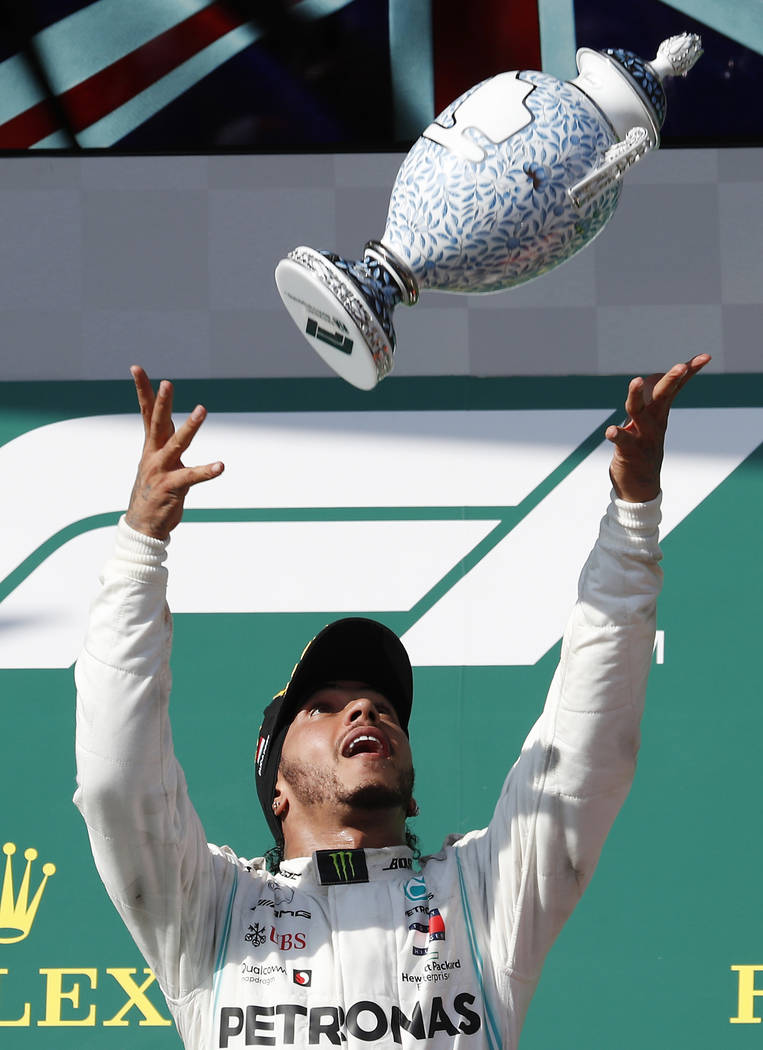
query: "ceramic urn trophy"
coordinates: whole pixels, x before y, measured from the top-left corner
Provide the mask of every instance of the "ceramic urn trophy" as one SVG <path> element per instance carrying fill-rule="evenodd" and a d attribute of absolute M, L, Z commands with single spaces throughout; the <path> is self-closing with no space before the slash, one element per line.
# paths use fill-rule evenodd
<path fill-rule="evenodd" d="M 397 303 L 416 304 L 420 289 L 464 293 L 485 293 L 505 290 L 539 276 L 573 256 L 600 232 L 618 206 L 624 171 L 647 151 L 657 147 L 667 105 L 661 81 L 667 76 L 685 74 L 701 54 L 700 38 L 684 33 L 664 41 L 650 63 L 623 49 L 579 50 L 576 58 L 579 75 L 567 83 L 539 71 L 508 71 L 474 86 L 445 109 L 426 129 L 404 159 L 392 191 L 386 227 L 381 240 L 366 243 L 362 260 L 354 261 L 308 247 L 296 247 L 276 268 L 276 283 L 284 304 L 307 340 L 336 373 L 358 388 L 370 390 L 392 370 L 396 339 L 391 314 Z"/>

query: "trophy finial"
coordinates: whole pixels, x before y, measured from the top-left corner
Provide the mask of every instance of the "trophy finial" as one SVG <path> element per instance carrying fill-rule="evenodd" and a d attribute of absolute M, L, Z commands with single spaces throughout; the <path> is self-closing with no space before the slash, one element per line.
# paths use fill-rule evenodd
<path fill-rule="evenodd" d="M 619 48 L 607 48 L 604 53 L 620 65 L 631 79 L 636 89 L 649 108 L 656 133 L 663 127 L 667 106 L 667 101 L 662 81 L 668 76 L 685 75 L 702 54 L 700 37 L 695 34 L 684 33 L 669 38 L 660 44 L 656 58 L 649 63 L 632 52 Z"/>
<path fill-rule="evenodd" d="M 696 34 L 682 33 L 671 37 L 663 41 L 659 46 L 656 58 L 650 64 L 657 75 L 662 79 L 668 76 L 685 76 L 702 54 L 701 38 Z"/>

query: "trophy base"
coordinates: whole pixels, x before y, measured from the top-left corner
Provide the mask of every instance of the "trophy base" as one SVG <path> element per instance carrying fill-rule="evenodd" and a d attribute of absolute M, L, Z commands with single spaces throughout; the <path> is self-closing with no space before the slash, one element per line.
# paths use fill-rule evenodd
<path fill-rule="evenodd" d="M 277 288 L 290 315 L 313 349 L 340 377 L 359 389 L 370 390 L 391 371 L 393 364 L 393 345 L 356 284 L 325 255 L 308 247 L 298 247 L 277 264 L 275 275 Z"/>

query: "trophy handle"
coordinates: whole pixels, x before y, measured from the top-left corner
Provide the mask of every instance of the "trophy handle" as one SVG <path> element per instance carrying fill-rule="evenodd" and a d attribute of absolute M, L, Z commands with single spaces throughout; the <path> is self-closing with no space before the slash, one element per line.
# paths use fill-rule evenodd
<path fill-rule="evenodd" d="M 644 127 L 639 126 L 630 129 L 623 140 L 614 144 L 606 151 L 601 165 L 567 190 L 568 195 L 579 210 L 589 204 L 620 180 L 627 169 L 641 158 L 651 147 L 648 133 Z"/>

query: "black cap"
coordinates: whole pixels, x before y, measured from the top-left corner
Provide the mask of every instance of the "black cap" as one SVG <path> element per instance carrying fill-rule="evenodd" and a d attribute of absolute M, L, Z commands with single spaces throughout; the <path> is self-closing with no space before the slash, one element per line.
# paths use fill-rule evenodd
<path fill-rule="evenodd" d="M 308 644 L 294 668 L 286 687 L 278 693 L 264 711 L 255 758 L 255 781 L 260 804 L 276 841 L 282 841 L 281 821 L 274 814 L 272 805 L 283 743 L 289 726 L 296 712 L 308 697 L 327 682 L 342 680 L 362 682 L 383 694 L 395 708 L 402 728 L 407 734 L 413 696 L 413 675 L 407 652 L 397 635 L 383 624 L 371 619 L 355 617 L 338 620 L 326 626 Z"/>

